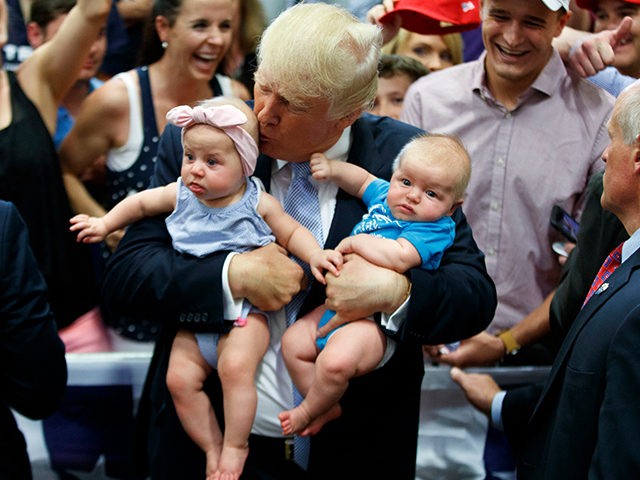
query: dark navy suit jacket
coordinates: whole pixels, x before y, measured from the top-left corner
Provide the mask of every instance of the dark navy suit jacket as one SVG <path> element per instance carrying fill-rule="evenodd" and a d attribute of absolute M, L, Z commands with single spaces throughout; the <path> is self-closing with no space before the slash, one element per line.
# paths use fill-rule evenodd
<path fill-rule="evenodd" d="M 47 300 L 47 287 L 31 250 L 26 226 L 14 205 L 0 200 L 0 416 L 0 478 L 31 479 L 31 471 L 24 438 L 18 429 L 10 408 L 30 418 L 41 419 L 53 413 L 63 396 L 67 377 L 64 345 L 58 336 L 55 322 Z"/>
<path fill-rule="evenodd" d="M 485 269 L 484 256 L 478 249 L 464 215 L 460 209 L 454 215 L 457 227 L 454 245 L 446 252 L 437 271 L 415 269 L 410 272 L 413 287 L 407 320 L 398 335 L 400 346 L 392 359 L 384 368 L 353 380 L 342 401 L 343 416 L 327 425 L 312 440 L 310 474 L 311 478 L 379 478 L 414 479 L 417 442 L 420 390 L 423 368 L 420 344 L 434 344 L 466 338 L 485 329 L 493 316 L 496 304 L 495 288 Z M 165 380 L 170 345 L 177 329 L 187 328 L 193 331 L 224 331 L 222 315 L 221 272 L 226 253 L 212 255 L 204 259 L 189 258 L 174 251 L 162 216 L 139 222 L 130 228 L 107 267 L 103 293 L 112 307 L 143 315 L 162 323 L 140 408 L 141 443 L 146 443 L 146 452 L 138 451 L 138 458 L 152 468 L 152 478 L 203 478 L 204 457 L 186 436 L 177 421 Z M 402 147 L 420 131 L 406 124 L 386 118 L 365 114 L 353 124 L 352 145 L 348 160 L 385 179 L 390 179 L 392 162 Z M 179 175 L 182 151 L 179 128 L 168 126 L 161 138 L 153 186 L 175 181 Z M 332 247 L 349 234 L 366 209 L 360 200 L 339 190 L 334 218 L 325 246 Z M 256 173 L 269 189 L 272 158 L 260 156 Z M 324 299 L 322 289 L 315 287 L 306 303 L 317 305 Z M 179 466 L 174 473 L 171 464 Z"/>
<path fill-rule="evenodd" d="M 556 358 L 546 383 L 542 388 L 517 389 L 507 394 L 503 406 L 503 423 L 511 441 L 518 451 L 518 479 L 566 480 L 571 479 L 640 479 L 640 358 L 638 354 L 640 341 L 640 250 L 636 252 L 609 277 L 607 289 L 593 296 L 577 316 L 570 328 Z M 527 411 L 534 411 L 530 417 L 522 414 Z"/>

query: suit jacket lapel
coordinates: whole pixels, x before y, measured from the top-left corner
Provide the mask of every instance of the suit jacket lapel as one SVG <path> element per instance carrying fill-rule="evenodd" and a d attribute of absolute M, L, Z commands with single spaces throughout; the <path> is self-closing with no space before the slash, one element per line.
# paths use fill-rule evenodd
<path fill-rule="evenodd" d="M 614 272 L 608 280 L 608 288 L 600 293 L 594 294 L 587 304 L 582 308 L 568 332 L 557 355 L 550 373 L 541 395 L 532 415 L 534 417 L 541 407 L 555 383 L 559 381 L 559 373 L 564 371 L 565 364 L 568 360 L 569 355 L 578 336 L 583 329 L 608 301 L 614 301 L 615 294 L 629 282 L 632 271 L 640 265 L 640 250 L 638 250 Z"/>

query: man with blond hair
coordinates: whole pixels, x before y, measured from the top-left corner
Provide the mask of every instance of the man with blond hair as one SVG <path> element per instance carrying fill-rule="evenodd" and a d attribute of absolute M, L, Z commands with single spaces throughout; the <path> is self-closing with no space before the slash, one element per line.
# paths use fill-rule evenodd
<path fill-rule="evenodd" d="M 485 329 L 495 307 L 495 291 L 461 209 L 452 216 L 457 228 L 453 246 L 446 251 L 436 272 L 412 269 L 406 276 L 372 265 L 355 255 L 347 255 L 339 276 L 326 275 L 327 287 L 316 283 L 300 297 L 304 271 L 275 243 L 244 254 L 215 254 L 202 260 L 175 254 L 162 218 L 146 220 L 130 227 L 106 271 L 104 294 L 111 306 L 161 322 L 161 329 L 140 407 L 139 461 L 152 479 L 204 479 L 204 455 L 187 437 L 178 422 L 165 381 L 170 346 L 177 329 L 218 332 L 228 330 L 243 298 L 269 314 L 270 344 L 257 375 L 258 407 L 242 479 L 369 478 L 414 479 L 420 391 L 423 368 L 420 344 L 450 340 Z M 328 157 L 357 164 L 380 178 L 390 179 L 392 159 L 420 130 L 393 120 L 363 113 L 375 96 L 381 36 L 378 28 L 360 22 L 342 8 L 325 4 L 301 4 L 284 11 L 266 30 L 259 45 L 254 109 L 260 124 L 260 156 L 255 173 L 274 196 L 282 201 L 288 213 L 311 229 L 328 249 L 347 236 L 366 210 L 362 202 L 330 183 L 316 184 L 305 171 L 312 153 L 325 153 Z M 308 466 L 303 455 L 307 450 L 302 437 L 284 437 L 277 414 L 293 407 L 295 394 L 281 356 L 280 339 L 289 321 L 326 301 L 327 306 L 338 313 L 324 328 L 328 331 L 343 323 L 382 312 L 379 324 L 399 342 L 395 353 L 382 368 L 352 380 L 341 402 L 342 416 L 326 424 L 320 433 L 311 438 Z M 163 134 L 153 186 L 175 180 L 181 158 L 180 135 L 176 128 L 169 128 Z M 221 402 L 215 378 L 204 386 L 214 402 Z M 305 190 L 305 200 L 289 201 L 288 195 L 300 186 Z M 302 298 L 302 308 L 293 307 Z"/>

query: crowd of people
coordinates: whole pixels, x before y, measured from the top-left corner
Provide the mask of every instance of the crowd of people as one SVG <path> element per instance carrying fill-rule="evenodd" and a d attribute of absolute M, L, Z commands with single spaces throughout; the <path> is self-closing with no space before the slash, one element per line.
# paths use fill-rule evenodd
<path fill-rule="evenodd" d="M 525 479 L 638 478 L 640 470 L 634 435 L 640 425 L 634 341 L 640 333 L 640 297 L 634 292 L 640 219 L 640 1 L 633 0 L 486 0 L 465 2 L 398 0 L 372 5 L 360 19 L 350 11 L 364 6 L 298 2 L 268 21 L 258 0 L 0 0 L 0 44 L 4 51 L 0 76 L 0 274 L 5 284 L 0 305 L 0 350 L 5 362 L 1 443 L 0 478 L 32 478 L 24 443 L 9 408 L 43 422 L 53 469 L 62 479 L 91 468 L 104 455 L 109 477 L 126 479 L 291 480 L 338 478 L 416 478 L 416 455 L 424 361 L 447 366 L 470 405 L 487 415 L 492 429 L 505 437 L 514 465 L 510 475 Z M 64 353 L 127 351 L 153 352 L 134 420 L 130 389 L 66 386 Z M 489 376 L 465 372 L 465 367 L 545 365 L 552 367 L 546 383 L 504 390 Z M 549 219 L 559 207 L 581 225 L 576 238 L 567 238 Z M 70 424 L 78 431 L 70 461 L 54 453 Z"/>

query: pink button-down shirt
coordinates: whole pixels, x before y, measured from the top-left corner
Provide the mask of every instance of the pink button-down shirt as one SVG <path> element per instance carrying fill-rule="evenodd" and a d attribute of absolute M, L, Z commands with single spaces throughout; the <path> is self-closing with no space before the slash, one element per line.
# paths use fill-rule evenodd
<path fill-rule="evenodd" d="M 548 63 L 533 84 L 520 98 L 516 107 L 510 111 L 496 101 L 486 85 L 484 67 L 485 53 L 479 60 L 430 74 L 412 85 L 405 99 L 402 120 L 431 132 L 458 134 L 469 151 L 472 161 L 472 175 L 463 207 L 479 247 L 485 252 L 488 271 L 496 284 L 499 302 L 495 317 L 488 330 L 492 333 L 513 326 L 540 304 L 557 285 L 560 275 L 560 267 L 551 248 L 552 242 L 561 239 L 549 223 L 552 206 L 558 204 L 575 215 L 579 215 L 582 195 L 591 174 L 604 168 L 601 155 L 609 141 L 606 124 L 614 103 L 613 97 L 587 81 L 568 74 L 558 54 L 554 52 Z"/>

